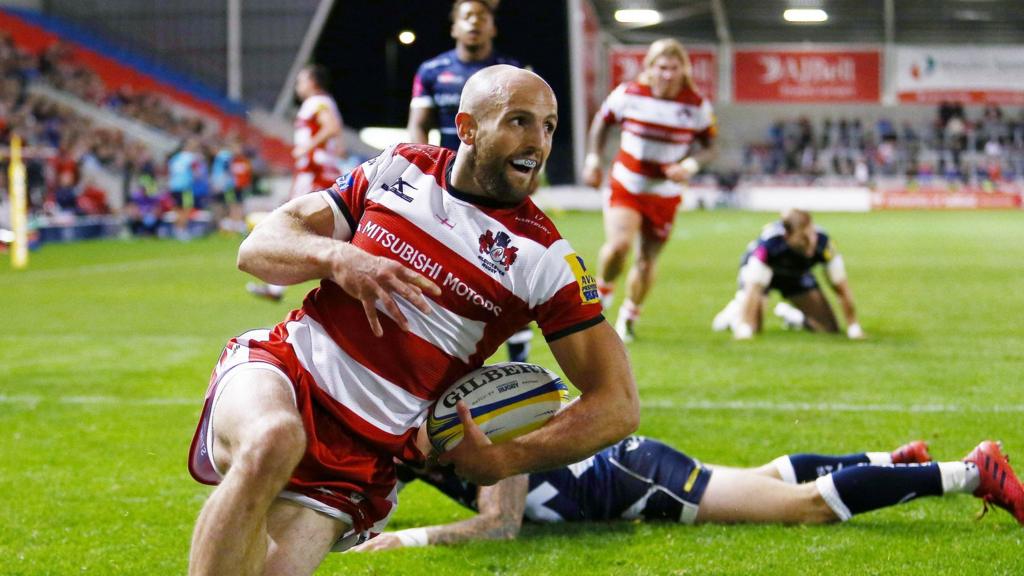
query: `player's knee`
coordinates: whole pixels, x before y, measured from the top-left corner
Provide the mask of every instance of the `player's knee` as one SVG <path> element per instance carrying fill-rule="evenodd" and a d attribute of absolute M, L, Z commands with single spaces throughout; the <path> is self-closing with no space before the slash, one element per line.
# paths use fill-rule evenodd
<path fill-rule="evenodd" d="M 641 257 L 636 260 L 635 266 L 639 274 L 645 278 L 652 279 L 655 272 L 655 263 L 654 259 L 647 257 Z"/>
<path fill-rule="evenodd" d="M 628 255 L 631 248 L 631 244 L 626 238 L 613 238 L 608 240 L 605 246 L 609 257 L 618 260 L 625 259 Z"/>
<path fill-rule="evenodd" d="M 301 420 L 298 415 L 269 416 L 253 427 L 243 448 L 239 458 L 244 470 L 257 476 L 276 479 L 289 476 L 304 454 L 306 445 L 306 437 Z"/>
<path fill-rule="evenodd" d="M 806 488 L 803 504 L 800 508 L 802 515 L 800 522 L 806 524 L 823 524 L 837 522 L 839 519 L 818 490 L 816 484 L 812 482 L 801 485 Z"/>

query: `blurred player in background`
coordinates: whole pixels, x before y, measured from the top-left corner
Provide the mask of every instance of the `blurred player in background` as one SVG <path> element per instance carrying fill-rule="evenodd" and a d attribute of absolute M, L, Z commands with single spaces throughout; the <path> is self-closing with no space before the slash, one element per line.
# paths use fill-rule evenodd
<path fill-rule="evenodd" d="M 792 209 L 784 212 L 779 220 L 766 226 L 758 239 L 750 243 L 742 258 L 738 281 L 739 287 L 735 297 L 713 320 L 712 327 L 715 331 L 732 330 L 735 339 L 748 339 L 761 330 L 764 295 L 771 290 L 778 290 L 785 300 L 775 307 L 774 312 L 788 328 L 834 333 L 839 331 L 838 322 L 812 271 L 814 265 L 823 264 L 830 284 L 838 296 L 846 321 L 848 338 L 859 339 L 865 335 L 857 320 L 853 297 L 849 286 L 843 258 L 836 250 L 827 233 L 813 224 L 811 215 L 804 210 Z"/>
<path fill-rule="evenodd" d="M 520 326 L 537 321 L 561 370 L 584 393 L 535 432 L 493 445 L 473 422 L 464 403 L 457 404 L 465 435 L 461 443 L 438 458 L 468 480 L 487 486 L 505 477 L 574 463 L 622 439 L 638 427 L 639 403 L 624 346 L 602 315 L 596 288 L 580 258 L 530 199 L 551 150 L 558 106 L 550 86 L 534 73 L 510 66 L 495 66 L 476 73 L 465 86 L 457 123 L 461 143 L 458 152 L 421 144 L 395 144 L 324 191 L 295 198 L 263 220 L 241 244 L 238 267 L 267 281 L 285 284 L 322 279 L 301 306 L 271 330 L 252 331 L 229 342 L 215 368 L 190 453 L 189 470 L 199 482 L 218 484 L 200 513 L 193 536 L 189 569 L 195 574 L 265 573 L 302 575 L 311 573 L 331 549 L 344 549 L 382 531 L 397 503 L 395 458 L 422 464 L 429 447 L 423 425 L 427 410 L 451 382 L 479 366 Z M 504 250 L 489 250 L 486 241 L 501 238 Z"/>
<path fill-rule="evenodd" d="M 583 175 L 584 184 L 597 188 L 602 184 L 602 155 L 609 130 L 614 124 L 621 127 L 620 148 L 610 172 L 604 212 L 605 242 L 599 253 L 598 280 L 603 303 L 607 310 L 612 306 L 614 284 L 626 265 L 629 253 L 639 239 L 635 261 L 628 274 L 625 299 L 620 308 L 615 327 L 624 341 L 629 342 L 635 337 L 634 327 L 654 281 L 657 258 L 670 235 L 685 185 L 715 153 L 716 124 L 710 102 L 696 90 L 688 54 L 680 43 L 672 39 L 661 39 L 651 45 L 644 59 L 644 69 L 639 78 L 619 85 L 607 98 L 591 124 Z M 694 142 L 700 143 L 702 150 L 694 152 Z"/>
<path fill-rule="evenodd" d="M 451 36 L 456 42 L 456 47 L 421 64 L 414 79 L 409 119 L 407 127 L 410 143 L 427 143 L 430 128 L 438 127 L 441 147 L 456 151 L 460 143 L 454 124 L 463 87 L 473 73 L 491 65 L 502 64 L 522 67 L 518 60 L 499 54 L 494 50 L 493 41 L 497 33 L 494 16 L 499 0 L 455 0 L 450 15 L 452 21 Z M 507 344 L 509 361 L 527 362 L 532 331 L 527 327 L 512 335 Z"/>
<path fill-rule="evenodd" d="M 488 488 L 466 483 L 445 469 L 418 469 L 402 464 L 399 477 L 404 484 L 421 478 L 457 502 L 479 513 L 461 522 L 386 533 L 354 549 L 363 551 L 516 537 L 524 520 L 539 522 L 638 520 L 695 523 L 760 523 L 818 524 L 849 520 L 854 515 L 907 502 L 918 497 L 968 493 L 1009 511 L 1019 523 L 1024 524 L 1024 491 L 997 442 L 982 442 L 962 461 L 933 463 L 924 442 L 914 441 L 892 452 L 868 452 L 843 455 L 798 454 L 783 456 L 759 467 L 743 469 L 704 464 L 656 440 L 633 436 L 580 463 L 550 471 L 508 478 Z"/>
<path fill-rule="evenodd" d="M 295 160 L 295 173 L 289 199 L 293 199 L 306 194 L 328 188 L 341 176 L 339 166 L 342 157 L 346 156 L 342 135 L 343 123 L 335 101 L 327 91 L 331 83 L 326 68 L 317 64 L 309 64 L 300 71 L 296 78 L 295 93 L 302 102 L 296 117 L 292 155 Z M 246 288 L 252 294 L 275 301 L 281 301 L 285 287 L 273 284 L 249 283 Z"/>
<path fill-rule="evenodd" d="M 188 227 L 193 211 L 206 209 L 209 191 L 207 159 L 200 141 L 197 137 L 190 137 L 185 140 L 181 149 L 170 157 L 167 162 L 168 184 L 175 207 L 176 215 L 174 235 L 178 240 L 187 240 L 191 238 Z"/>

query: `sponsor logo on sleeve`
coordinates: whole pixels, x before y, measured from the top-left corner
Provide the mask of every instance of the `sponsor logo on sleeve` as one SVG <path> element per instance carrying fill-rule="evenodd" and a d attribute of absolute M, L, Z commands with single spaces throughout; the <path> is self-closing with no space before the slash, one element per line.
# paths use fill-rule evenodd
<path fill-rule="evenodd" d="M 565 260 L 575 276 L 580 292 L 580 297 L 583 304 L 590 304 L 599 302 L 599 296 L 597 286 L 596 278 L 589 273 L 582 258 L 574 253 L 564 256 Z"/>

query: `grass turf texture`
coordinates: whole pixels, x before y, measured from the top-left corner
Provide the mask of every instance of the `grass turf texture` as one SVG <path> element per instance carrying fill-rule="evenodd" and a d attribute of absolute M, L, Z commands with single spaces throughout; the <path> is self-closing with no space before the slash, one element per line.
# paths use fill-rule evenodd
<path fill-rule="evenodd" d="M 739 254 L 771 215 L 713 211 L 682 215 L 630 351 L 643 402 L 641 433 L 664 440 L 707 462 L 755 466 L 785 452 L 886 450 L 912 438 L 926 438 L 939 459 L 959 459 L 982 438 L 1001 438 L 1010 454 L 1024 454 L 1022 367 L 1024 291 L 1019 267 L 1024 260 L 1024 213 L 893 213 L 817 216 L 845 255 L 867 342 L 783 331 L 776 318 L 767 318 L 765 335 L 743 344 L 709 331 L 710 320 L 732 295 Z M 193 242 L 113 241 L 47 246 L 32 255 L 30 270 L 17 272 L 0 262 L 0 456 L 0 574 L 184 574 L 192 525 L 209 490 L 189 479 L 185 458 L 210 371 L 226 339 L 247 329 L 274 324 L 312 285 L 290 289 L 283 305 L 257 300 L 244 293 L 245 276 L 233 267 L 237 241 L 218 237 Z M 637 524 L 526 526 L 519 541 L 328 557 L 319 574 L 556 574 L 583 569 L 592 574 L 731 574 L 828 573 L 1011 574 L 1024 572 L 1024 531 L 1001 509 L 976 522 L 980 502 L 968 496 L 926 499 L 826 527 L 645 525 Z M 454 521 L 469 515 L 431 488 L 415 484 L 405 491 L 390 529 Z M 556 222 L 594 270 L 602 228 L 597 214 L 564 214 Z M 549 352 L 537 336 L 532 361 L 555 368 Z"/>

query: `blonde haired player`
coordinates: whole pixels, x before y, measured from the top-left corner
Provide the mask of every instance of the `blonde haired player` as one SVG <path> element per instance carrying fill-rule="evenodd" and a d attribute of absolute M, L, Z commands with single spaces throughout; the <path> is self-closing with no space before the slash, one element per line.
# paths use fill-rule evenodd
<path fill-rule="evenodd" d="M 602 184 L 602 153 L 610 127 L 617 124 L 621 129 L 620 148 L 611 169 L 604 213 L 606 239 L 600 250 L 598 268 L 599 291 L 606 309 L 612 304 L 614 283 L 624 268 L 630 252 L 639 237 L 636 259 L 628 274 L 625 299 L 620 308 L 615 326 L 618 333 L 628 343 L 634 336 L 634 327 L 654 280 L 657 258 L 670 235 L 685 184 L 714 156 L 715 120 L 710 102 L 696 90 L 688 53 L 675 39 L 663 39 L 652 43 L 644 59 L 644 69 L 639 78 L 619 85 L 607 98 L 591 124 L 583 176 L 585 184 L 597 188 Z M 702 150 L 694 153 L 693 142 L 700 142 Z"/>

